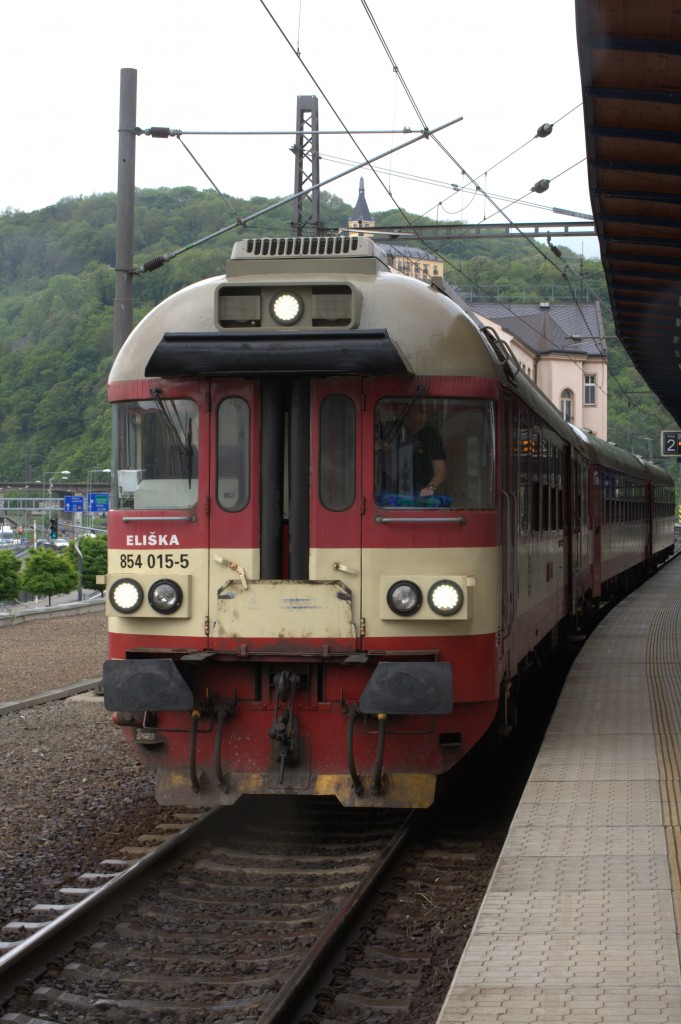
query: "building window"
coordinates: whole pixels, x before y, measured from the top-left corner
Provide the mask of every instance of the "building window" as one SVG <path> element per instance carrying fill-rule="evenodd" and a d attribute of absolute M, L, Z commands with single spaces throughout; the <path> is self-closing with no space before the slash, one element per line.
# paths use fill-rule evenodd
<path fill-rule="evenodd" d="M 573 394 L 570 389 L 564 389 L 561 393 L 561 413 L 565 421 L 569 422 L 573 422 Z"/>
<path fill-rule="evenodd" d="M 584 378 L 584 406 L 596 406 L 596 376 L 594 375 L 586 374 Z"/>

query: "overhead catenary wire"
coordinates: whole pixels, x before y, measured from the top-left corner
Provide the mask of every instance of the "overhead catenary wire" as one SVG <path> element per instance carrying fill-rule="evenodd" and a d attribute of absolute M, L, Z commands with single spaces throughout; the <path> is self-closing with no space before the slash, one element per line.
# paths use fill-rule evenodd
<path fill-rule="evenodd" d="M 531 237 L 527 236 L 522 230 L 518 229 L 518 235 L 522 237 L 537 250 L 541 257 L 559 272 L 571 294 L 587 328 L 588 334 L 604 358 L 604 354 L 600 348 L 598 340 L 593 337 L 592 330 L 586 319 L 582 305 L 567 277 L 567 270 L 559 268 L 534 241 Z M 425 128 L 426 123 L 401 73 L 369 8 L 367 0 L 360 0 L 390 61 L 394 71 L 397 75 L 413 108 Z M 513 226 L 513 220 L 506 215 L 505 211 L 508 207 L 503 208 L 498 205 L 490 194 L 480 186 L 479 182 L 471 176 L 455 157 L 446 148 L 440 139 L 434 139 L 435 143 L 451 160 L 460 171 L 463 176 L 467 178 L 476 191 L 483 195 L 497 211 Z M 538 129 L 535 137 L 545 137 L 553 131 L 553 124 L 546 123 Z M 550 184 L 550 180 L 540 183 L 545 186 L 540 188 L 538 182 L 522 199 L 535 192 L 541 192 L 546 191 Z M 562 260 L 562 253 L 553 245 L 552 254 Z M 559 177 L 576 166 L 583 161 L 579 161 L 555 177 Z M 452 267 L 452 263 L 438 252 L 438 257 Z M 582 105 L 578 104 L 569 111 L 564 117 Z M 436 247 L 430 247 L 430 252 L 437 252 Z M 626 394 L 617 380 L 616 382 L 624 394 Z M 516 200 L 508 204 L 510 206 L 521 200 Z M 563 260 L 567 269 L 567 263 Z"/>
<path fill-rule="evenodd" d="M 351 138 L 364 158 L 363 163 L 354 166 L 344 173 L 349 173 L 363 166 L 369 166 L 376 175 L 376 171 L 370 162 L 353 136 L 366 133 L 368 132 L 354 132 L 349 131 L 329 100 L 324 91 L 309 70 L 302 59 L 300 52 L 300 16 L 298 27 L 298 43 L 294 48 L 269 10 L 264 0 L 260 0 L 262 5 L 281 33 L 286 41 L 313 81 L 343 126 L 342 132 L 320 132 L 317 134 L 344 134 Z M 418 138 L 429 138 L 434 134 L 429 131 L 426 121 L 418 107 L 404 77 L 401 73 L 374 18 L 370 11 L 366 0 L 360 0 L 369 16 L 390 61 L 391 65 L 423 126 L 423 131 Z M 488 199 L 491 206 L 498 209 L 498 211 L 510 225 L 514 224 L 513 220 L 505 214 L 504 209 L 498 206 L 495 201 L 466 170 L 453 155 L 443 144 L 439 139 L 435 138 L 434 140 L 444 153 L 448 156 L 463 175 L 468 178 L 474 190 L 474 194 L 478 193 Z M 167 254 L 164 260 L 185 251 L 213 238 L 237 226 L 242 226 L 247 222 L 264 213 L 266 213 L 292 200 L 297 196 L 290 196 L 278 203 L 272 205 L 261 211 L 246 218 L 238 218 L 236 224 L 228 226 L 215 233 L 208 236 L 204 239 L 200 239 L 191 245 L 178 250 L 172 254 Z M 575 298 L 577 305 L 579 305 L 579 301 L 574 294 L 574 290 L 570 288 L 570 283 L 567 279 L 566 270 L 563 270 L 552 261 L 543 249 L 539 248 L 531 237 L 526 235 L 520 230 L 518 230 L 518 235 L 528 241 L 537 251 L 541 257 L 558 271 Z M 539 128 L 534 138 L 540 137 L 544 137 L 552 131 L 553 126 L 547 123 Z M 398 209 L 400 204 L 396 201 L 391 189 L 385 185 L 377 174 L 378 180 Z M 320 188 L 344 175 L 337 175 L 321 183 L 317 186 L 312 186 Z M 525 200 L 526 196 L 520 199 L 514 200 L 508 200 L 509 207 L 514 204 Z M 413 227 L 411 220 L 402 210 L 406 223 Z M 220 192 L 212 181 L 208 175 L 206 175 L 208 179 L 216 190 Z M 301 196 L 307 194 L 312 188 L 300 193 Z M 279 132 L 274 134 L 291 134 L 291 132 Z M 437 251 L 433 246 L 426 246 L 433 251 Z M 532 189 L 525 195 L 530 195 L 532 191 L 536 191 L 536 189 Z M 446 259 L 448 265 L 453 266 L 450 260 Z M 494 166 L 498 166 L 503 160 L 498 162 Z M 233 133 L 236 134 L 251 134 L 249 133 Z M 568 173 L 563 171 L 560 174 Z M 396 134 L 393 129 L 392 134 Z M 387 132 L 386 129 L 381 131 Z M 458 268 L 452 267 L 456 270 Z M 560 175 L 554 176 L 559 177 Z"/>
<path fill-rule="evenodd" d="M 296 49 L 288 38 L 285 32 L 269 8 L 265 0 L 259 0 L 262 6 L 291 50 L 295 53 L 296 57 L 327 104 L 347 134 L 347 136 L 365 160 L 364 166 L 368 166 L 381 186 L 386 192 L 401 214 L 408 220 L 408 216 L 397 202 L 390 189 L 376 173 L 370 161 L 366 160 L 366 155 L 362 148 L 348 128 L 343 119 L 303 59 L 298 49 Z M 458 117 L 452 124 L 462 120 Z M 429 133 L 424 124 L 424 133 Z"/>
<path fill-rule="evenodd" d="M 427 132 L 423 132 L 396 146 L 392 147 L 373 158 L 366 158 L 361 162 L 325 180 L 284 198 L 258 211 L 244 217 L 239 217 L 234 222 L 187 245 L 146 262 L 143 266 L 132 270 L 133 274 L 140 274 L 154 270 L 181 254 L 216 238 L 237 227 L 241 227 L 260 216 L 279 208 L 295 199 L 300 198 L 370 164 L 374 160 L 380 160 L 393 153 L 407 147 L 448 127 L 457 122 L 459 117 Z"/>
<path fill-rule="evenodd" d="M 417 116 L 426 130 L 426 122 L 401 72 L 369 7 L 367 0 L 360 0 L 365 11 L 391 64 L 393 70 L 398 77 L 408 99 Z M 499 206 L 491 196 L 444 145 L 440 139 L 435 138 L 434 142 L 470 183 L 510 225 L 515 226 L 513 221 L 505 212 L 505 208 Z M 517 234 L 523 238 L 555 269 L 559 269 L 531 237 L 525 234 L 522 230 L 518 229 Z M 438 252 L 434 247 L 430 247 L 430 252 Z M 413 224 L 409 220 L 410 227 L 413 231 Z"/>

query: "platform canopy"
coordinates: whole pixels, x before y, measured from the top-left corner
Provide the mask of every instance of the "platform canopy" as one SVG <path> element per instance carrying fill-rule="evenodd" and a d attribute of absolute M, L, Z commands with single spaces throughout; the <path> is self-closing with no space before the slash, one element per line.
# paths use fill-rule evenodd
<path fill-rule="evenodd" d="M 618 336 L 639 372 L 677 424 L 681 424 L 681 9 L 680 0 L 575 0 L 577 37 L 581 74 L 591 203 Z"/>

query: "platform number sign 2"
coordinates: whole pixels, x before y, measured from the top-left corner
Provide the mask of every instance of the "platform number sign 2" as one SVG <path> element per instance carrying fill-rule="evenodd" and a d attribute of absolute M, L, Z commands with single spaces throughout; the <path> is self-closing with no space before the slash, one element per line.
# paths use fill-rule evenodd
<path fill-rule="evenodd" d="M 681 431 L 662 431 L 662 437 L 661 454 L 664 456 L 681 456 Z"/>
<path fill-rule="evenodd" d="M 673 456 L 681 456 L 681 430 L 663 430 L 662 443 L 662 455 Z"/>

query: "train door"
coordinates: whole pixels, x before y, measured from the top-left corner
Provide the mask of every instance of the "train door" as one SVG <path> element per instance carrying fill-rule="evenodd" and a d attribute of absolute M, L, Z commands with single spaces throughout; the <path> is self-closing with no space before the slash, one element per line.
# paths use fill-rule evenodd
<path fill-rule="evenodd" d="M 504 394 L 503 399 L 501 428 L 502 434 L 501 444 L 502 460 L 501 470 L 502 476 L 501 504 L 502 554 L 502 630 L 504 638 L 508 636 L 516 614 L 517 592 L 517 557 L 518 553 L 517 510 L 517 453 L 519 449 L 516 423 L 510 397 Z"/>
<path fill-rule="evenodd" d="M 240 587 L 247 589 L 250 581 L 261 576 L 260 517 L 261 498 L 259 446 L 261 395 L 261 386 L 254 382 L 236 380 L 212 385 L 210 396 L 211 422 L 209 455 L 210 475 L 206 505 L 209 521 L 208 603 L 209 613 L 206 626 L 211 642 L 222 633 L 220 622 L 232 581 L 237 581 Z"/>
<path fill-rule="evenodd" d="M 355 377 L 312 380 L 311 392 L 309 503 L 309 579 L 318 581 L 338 580 L 343 584 L 351 604 L 353 622 L 357 624 L 361 621 L 361 543 L 362 499 L 360 480 L 360 470 L 362 462 L 361 434 L 362 394 L 361 381 Z"/>
<path fill-rule="evenodd" d="M 361 387 L 358 381 L 348 378 L 320 381 L 301 376 L 293 380 L 281 378 L 215 383 L 212 389 L 213 439 L 210 525 L 209 634 L 212 648 L 231 651 L 239 642 L 254 650 L 301 650 L 312 636 L 325 645 L 350 652 L 355 649 L 355 621 L 359 621 L 359 599 L 352 582 L 361 578 L 357 437 Z"/>
<path fill-rule="evenodd" d="M 569 483 L 569 520 L 566 525 L 569 549 L 570 583 L 570 607 L 573 614 L 577 613 L 583 594 L 589 589 L 587 580 L 588 554 L 586 542 L 589 522 L 587 464 L 575 454 L 570 455 L 569 450 L 567 456 L 570 468 Z"/>
<path fill-rule="evenodd" d="M 572 615 L 576 614 L 579 600 L 579 563 L 580 539 L 575 516 L 578 466 L 576 458 L 572 457 L 569 447 L 565 449 L 566 481 L 566 491 L 567 511 L 564 534 L 567 547 L 568 584 L 569 590 L 569 610 Z"/>
<path fill-rule="evenodd" d="M 602 486 L 607 486 L 607 480 L 602 479 L 599 466 L 590 467 L 588 486 L 589 510 L 588 520 L 590 533 L 593 539 L 593 595 L 596 599 L 601 596 L 602 582 L 601 562 L 602 554 L 603 501 L 602 496 Z"/>

